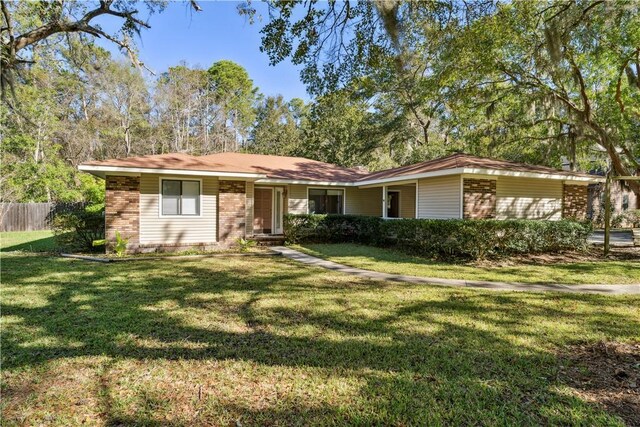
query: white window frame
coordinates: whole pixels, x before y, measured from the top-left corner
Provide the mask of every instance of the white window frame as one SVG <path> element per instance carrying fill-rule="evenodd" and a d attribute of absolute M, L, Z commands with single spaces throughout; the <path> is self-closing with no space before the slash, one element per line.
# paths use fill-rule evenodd
<path fill-rule="evenodd" d="M 338 213 L 344 215 L 346 214 L 346 189 L 344 188 L 326 187 L 309 187 L 308 185 L 306 192 L 306 196 L 307 214 L 312 214 L 310 213 L 309 194 L 309 190 L 313 189 L 322 190 L 341 190 L 343 193 L 343 200 L 342 213 Z"/>
<path fill-rule="evenodd" d="M 186 179 L 181 178 L 183 177 L 164 176 L 160 176 L 159 179 L 158 192 L 159 196 L 158 201 L 158 213 L 160 218 L 199 218 L 203 217 L 203 181 L 201 178 L 193 179 L 192 178 Z M 199 213 L 196 215 L 186 215 L 182 214 L 176 215 L 164 215 L 162 211 L 163 201 L 163 187 L 162 182 L 163 180 L 178 181 L 186 181 L 199 182 Z"/>

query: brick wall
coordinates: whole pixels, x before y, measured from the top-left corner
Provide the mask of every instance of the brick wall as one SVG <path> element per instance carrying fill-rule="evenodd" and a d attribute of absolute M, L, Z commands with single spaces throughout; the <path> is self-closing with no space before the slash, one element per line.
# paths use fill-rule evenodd
<path fill-rule="evenodd" d="M 477 179 L 463 178 L 463 200 L 464 202 L 463 211 L 465 219 L 492 219 L 496 217 L 496 180 L 484 179 Z"/>
<path fill-rule="evenodd" d="M 123 238 L 129 239 L 128 250 L 135 250 L 139 244 L 140 181 L 140 177 L 130 176 L 106 176 L 106 183 L 105 214 L 105 234 L 110 247 L 115 240 L 115 232 L 118 231 Z"/>
<path fill-rule="evenodd" d="M 588 187 L 584 185 L 571 185 L 565 184 L 563 187 L 563 203 L 562 214 L 563 218 L 571 218 L 583 220 L 587 217 L 588 195 Z"/>
<path fill-rule="evenodd" d="M 245 237 L 245 233 L 246 217 L 245 213 L 246 209 L 246 189 L 244 181 L 229 181 L 221 180 L 219 184 L 219 238 L 220 242 L 227 244 L 233 243 L 238 237 Z"/>

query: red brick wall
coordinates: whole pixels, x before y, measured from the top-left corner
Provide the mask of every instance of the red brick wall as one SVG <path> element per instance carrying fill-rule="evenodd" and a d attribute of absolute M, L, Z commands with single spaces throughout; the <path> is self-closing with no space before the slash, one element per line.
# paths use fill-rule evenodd
<path fill-rule="evenodd" d="M 496 181 L 488 179 L 477 179 L 463 178 L 463 203 L 464 201 L 463 211 L 465 219 L 492 219 L 496 217 Z"/>
<path fill-rule="evenodd" d="M 244 181 L 225 181 L 221 180 L 219 184 L 219 238 L 220 242 L 228 244 L 233 243 L 237 239 L 245 236 L 246 214 L 245 216 L 246 206 L 246 187 Z"/>
<path fill-rule="evenodd" d="M 123 238 L 129 239 L 128 250 L 134 250 L 139 244 L 140 181 L 140 177 L 130 176 L 106 176 L 106 183 L 105 214 L 105 230 L 106 238 L 110 246 L 115 240 L 115 232 L 118 231 Z"/>
<path fill-rule="evenodd" d="M 562 214 L 563 218 L 570 218 L 583 220 L 587 217 L 588 195 L 588 186 L 582 185 L 571 185 L 565 184 L 563 187 L 563 209 Z"/>

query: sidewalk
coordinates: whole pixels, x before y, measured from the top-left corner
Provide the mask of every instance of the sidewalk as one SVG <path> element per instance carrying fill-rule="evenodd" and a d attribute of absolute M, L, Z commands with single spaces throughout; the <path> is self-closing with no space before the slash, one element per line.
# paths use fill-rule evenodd
<path fill-rule="evenodd" d="M 400 275 L 378 272 L 351 267 L 314 257 L 283 246 L 274 246 L 272 250 L 288 258 L 306 264 L 320 267 L 359 277 L 376 280 L 380 280 L 455 287 L 462 287 L 503 291 L 514 291 L 545 292 L 549 291 L 571 293 L 582 293 L 616 295 L 640 295 L 640 285 L 601 285 L 597 284 L 591 285 L 538 284 L 531 284 L 512 282 L 496 282 L 434 278 Z"/>

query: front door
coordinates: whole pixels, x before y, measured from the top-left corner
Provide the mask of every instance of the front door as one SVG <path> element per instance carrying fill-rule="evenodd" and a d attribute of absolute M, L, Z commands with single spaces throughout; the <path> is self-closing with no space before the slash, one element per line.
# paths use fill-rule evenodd
<path fill-rule="evenodd" d="M 387 217 L 392 218 L 399 218 L 400 216 L 399 208 L 400 208 L 399 200 L 400 196 L 400 191 L 388 191 L 387 196 Z"/>
<path fill-rule="evenodd" d="M 271 234 L 272 230 L 273 214 L 272 216 L 273 208 L 273 190 L 270 188 L 262 188 L 256 187 L 254 190 L 254 217 L 253 226 L 254 234 Z"/>

